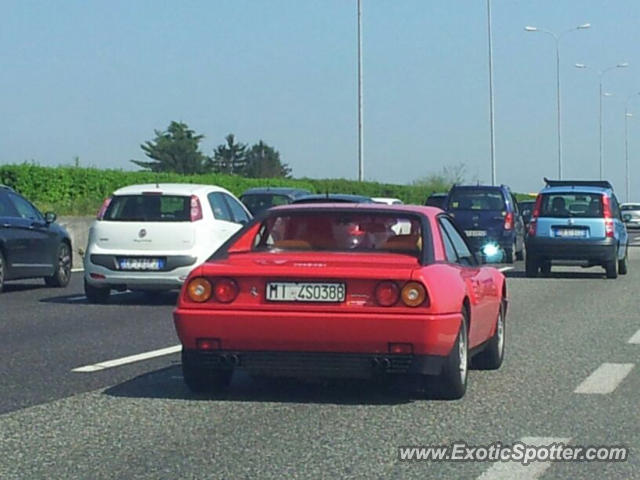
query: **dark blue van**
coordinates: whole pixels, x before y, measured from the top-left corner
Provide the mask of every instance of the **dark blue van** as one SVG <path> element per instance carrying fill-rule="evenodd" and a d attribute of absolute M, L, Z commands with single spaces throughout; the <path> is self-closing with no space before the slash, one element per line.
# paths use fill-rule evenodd
<path fill-rule="evenodd" d="M 489 261 L 503 261 L 507 263 L 513 263 L 515 259 L 522 260 L 524 256 L 525 243 L 524 239 L 525 233 L 524 224 L 515 198 L 507 186 L 486 186 L 480 185 L 470 186 L 454 185 L 449 191 L 445 205 L 445 209 L 454 219 L 457 224 L 465 233 L 471 246 L 475 252 L 479 252 Z"/>

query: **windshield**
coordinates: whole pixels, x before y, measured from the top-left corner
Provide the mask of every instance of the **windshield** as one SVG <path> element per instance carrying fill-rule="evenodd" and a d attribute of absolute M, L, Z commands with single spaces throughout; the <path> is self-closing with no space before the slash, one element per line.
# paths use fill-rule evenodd
<path fill-rule="evenodd" d="M 323 212 L 306 212 L 302 214 L 288 214 L 280 216 L 272 216 L 264 221 L 254 242 L 254 250 L 295 250 L 369 252 L 376 251 L 399 252 L 418 256 L 422 249 L 422 233 L 419 219 L 413 216 L 377 213 Z"/>
<path fill-rule="evenodd" d="M 285 195 L 266 193 L 264 194 L 248 194 L 241 197 L 241 200 L 254 216 L 271 207 L 280 205 L 289 204 L 291 201 L 289 197 Z"/>
<path fill-rule="evenodd" d="M 502 193 L 499 189 L 494 189 L 480 188 L 476 189 L 470 188 L 459 188 L 453 190 L 450 195 L 449 209 L 458 210 L 505 210 L 505 204 Z"/>
<path fill-rule="evenodd" d="M 603 213 L 602 202 L 602 195 L 598 194 L 572 193 L 554 193 L 552 194 L 543 194 L 542 198 L 540 216 L 547 217 L 580 217 L 585 218 L 602 217 Z"/>
<path fill-rule="evenodd" d="M 142 195 L 130 195 L 114 196 L 103 218 L 106 221 L 141 221 L 164 222 L 190 222 L 190 197 L 184 196 L 162 195 Z"/>

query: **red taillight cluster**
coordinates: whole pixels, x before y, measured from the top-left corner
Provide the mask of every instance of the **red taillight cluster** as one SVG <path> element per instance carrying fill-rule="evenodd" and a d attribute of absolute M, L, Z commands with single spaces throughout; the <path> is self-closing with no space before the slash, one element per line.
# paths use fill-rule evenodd
<path fill-rule="evenodd" d="M 190 221 L 193 222 L 202 219 L 203 215 L 201 203 L 197 195 L 192 195 L 190 201 Z"/>
<path fill-rule="evenodd" d="M 601 198 L 602 209 L 605 223 L 605 236 L 609 238 L 614 238 L 614 222 L 612 216 L 610 201 L 609 197 L 603 194 Z"/>
<path fill-rule="evenodd" d="M 98 220 L 102 220 L 112 200 L 112 197 L 109 197 L 104 200 L 102 205 L 99 210 L 96 217 Z"/>
<path fill-rule="evenodd" d="M 413 307 L 417 307 L 426 303 L 428 304 L 428 299 L 426 290 L 422 284 L 417 282 L 411 281 L 404 284 L 402 288 L 394 281 L 385 280 L 378 283 L 375 289 L 375 295 L 376 301 L 380 306 L 387 307 L 396 305 L 400 299 L 405 306 Z"/>
<path fill-rule="evenodd" d="M 528 236 L 535 236 L 537 229 L 537 220 L 540 214 L 541 208 L 542 199 L 542 195 L 538 193 L 532 215 L 530 221 L 528 229 Z"/>
<path fill-rule="evenodd" d="M 505 216 L 504 221 L 504 229 L 507 230 L 512 230 L 514 227 L 514 215 L 512 212 L 508 212 Z"/>
<path fill-rule="evenodd" d="M 202 277 L 195 277 L 188 282 L 186 289 L 186 295 L 192 301 L 198 303 L 203 303 L 212 299 L 220 303 L 231 303 L 237 298 L 239 291 L 238 285 L 234 280 L 229 278 L 209 279 Z"/>

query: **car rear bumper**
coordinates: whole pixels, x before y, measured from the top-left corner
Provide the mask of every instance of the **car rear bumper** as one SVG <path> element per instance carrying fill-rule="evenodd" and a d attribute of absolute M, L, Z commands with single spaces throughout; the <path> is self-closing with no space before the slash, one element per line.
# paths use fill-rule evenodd
<path fill-rule="evenodd" d="M 446 357 L 429 355 L 393 354 L 378 355 L 374 354 L 323 352 L 275 351 L 254 351 L 230 350 L 210 351 L 184 350 L 184 360 L 199 367 L 214 370 L 226 370 L 240 368 L 252 375 L 304 378 L 312 377 L 327 378 L 361 378 L 366 379 L 381 375 L 436 375 L 440 373 Z"/>
<path fill-rule="evenodd" d="M 512 248 L 514 242 L 516 237 L 515 232 L 511 231 L 512 232 L 505 232 L 501 235 L 489 235 L 482 237 L 467 237 L 470 246 L 473 251 L 478 251 L 484 246 L 490 243 L 495 243 L 499 245 L 499 247 L 505 250 Z"/>
<path fill-rule="evenodd" d="M 608 238 L 604 240 L 582 240 L 553 238 L 531 237 L 527 237 L 526 244 L 527 255 L 538 258 L 542 258 L 552 260 L 581 260 L 601 262 L 612 261 L 617 258 L 617 240 L 613 238 Z"/>
<path fill-rule="evenodd" d="M 412 355 L 427 355 L 444 356 L 448 355 L 457 338 L 461 317 L 460 313 L 438 315 L 361 313 L 333 313 L 293 311 L 206 310 L 177 308 L 174 312 L 175 327 L 183 347 L 187 350 L 195 350 L 198 338 L 217 338 L 221 350 L 233 352 L 310 352 L 352 354 L 390 355 L 391 344 L 410 344 Z"/>

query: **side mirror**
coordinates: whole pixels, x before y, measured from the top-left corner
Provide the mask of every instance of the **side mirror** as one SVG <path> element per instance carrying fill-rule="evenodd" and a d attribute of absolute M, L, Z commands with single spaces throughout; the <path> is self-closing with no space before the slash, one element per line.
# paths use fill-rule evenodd
<path fill-rule="evenodd" d="M 46 212 L 44 216 L 45 220 L 46 223 L 49 224 L 56 222 L 57 216 L 54 212 Z"/>

